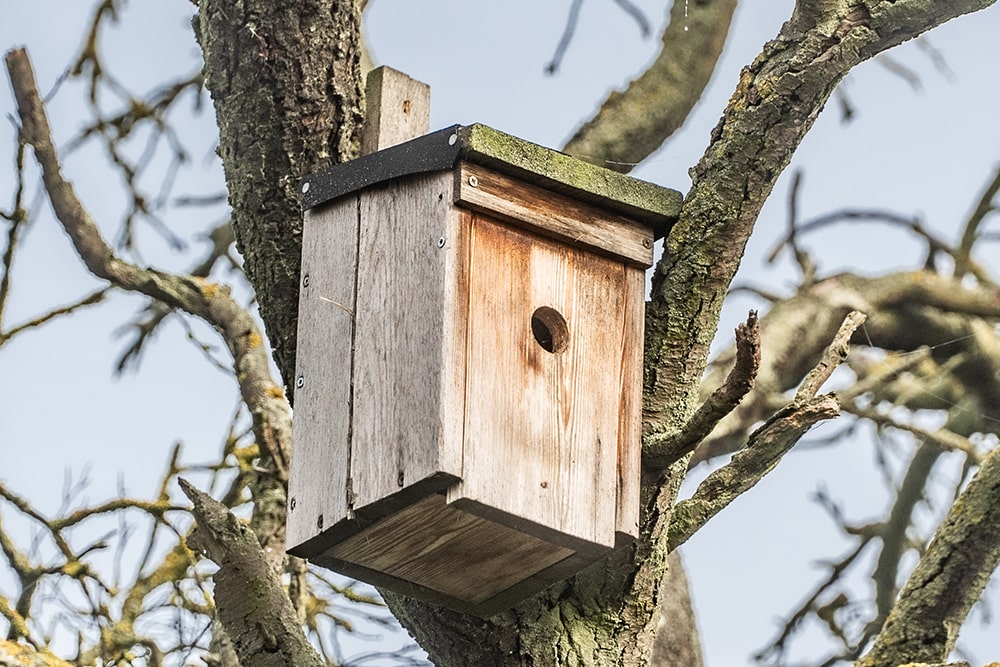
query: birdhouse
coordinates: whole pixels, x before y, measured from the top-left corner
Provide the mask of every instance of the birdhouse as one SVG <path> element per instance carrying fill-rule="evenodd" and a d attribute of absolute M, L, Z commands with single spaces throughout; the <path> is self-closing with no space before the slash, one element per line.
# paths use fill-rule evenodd
<path fill-rule="evenodd" d="M 478 125 L 450 127 L 309 176 L 303 182 L 304 228 L 287 539 L 290 552 L 327 568 L 411 596 L 487 617 L 582 569 L 638 535 L 640 438 L 645 270 L 651 265 L 654 240 L 677 218 L 681 195 Z"/>

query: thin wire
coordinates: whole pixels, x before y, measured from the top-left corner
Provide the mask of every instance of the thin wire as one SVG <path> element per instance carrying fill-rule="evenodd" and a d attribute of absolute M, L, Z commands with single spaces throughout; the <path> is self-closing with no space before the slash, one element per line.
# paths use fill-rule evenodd
<path fill-rule="evenodd" d="M 983 420 L 995 423 L 1000 424 L 1000 418 L 993 417 L 985 413 L 971 410 L 921 387 L 921 393 L 931 397 L 952 408 L 956 408 L 963 412 L 969 412 L 976 413 L 979 418 Z M 949 340 L 930 346 L 925 346 L 930 350 L 934 350 L 942 347 L 960 342 L 975 337 L 975 334 L 968 335 Z M 864 324 L 862 324 L 862 329 L 870 347 L 876 347 L 870 337 Z M 912 351 L 899 353 L 898 356 L 901 357 L 921 353 L 921 349 Z"/>

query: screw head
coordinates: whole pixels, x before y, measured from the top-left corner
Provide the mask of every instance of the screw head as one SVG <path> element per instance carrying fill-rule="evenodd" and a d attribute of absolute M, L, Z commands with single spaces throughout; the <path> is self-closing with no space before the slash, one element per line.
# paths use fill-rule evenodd
<path fill-rule="evenodd" d="M 443 236 L 438 239 L 438 240 L 437 244 L 438 248 L 444 248 L 446 243 L 446 240 L 444 236 Z"/>
<path fill-rule="evenodd" d="M 301 192 L 304 194 L 308 193 L 310 189 L 310 182 L 306 181 L 302 184 L 301 188 Z"/>
<path fill-rule="evenodd" d="M 652 244 L 650 240 L 648 238 L 644 239 L 642 243 L 644 248 L 648 249 L 650 248 Z"/>
<path fill-rule="evenodd" d="M 297 503 L 296 497 L 295 499 L 294 497 L 290 499 L 289 506 L 290 511 L 294 511 L 296 507 Z"/>
<path fill-rule="evenodd" d="M 309 274 L 305 274 L 303 277 L 302 282 L 303 287 L 308 287 L 310 283 L 310 278 Z"/>
<path fill-rule="evenodd" d="M 452 134 L 451 136 L 450 134 L 448 141 L 449 145 L 453 145 L 457 142 L 458 138 L 458 134 Z"/>
<path fill-rule="evenodd" d="M 471 187 L 477 187 L 478 185 L 478 178 L 474 175 L 469 177 L 468 182 Z"/>
<path fill-rule="evenodd" d="M 296 381 L 296 387 L 301 389 L 304 385 L 304 376 L 299 375 Z"/>

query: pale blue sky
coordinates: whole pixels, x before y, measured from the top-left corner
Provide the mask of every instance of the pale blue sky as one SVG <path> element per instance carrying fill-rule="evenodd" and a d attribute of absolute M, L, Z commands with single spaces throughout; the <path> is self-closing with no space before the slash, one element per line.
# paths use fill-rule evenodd
<path fill-rule="evenodd" d="M 90 501 L 116 495 L 119 477 L 130 493 L 150 493 L 174 441 L 184 442 L 188 461 L 210 460 L 217 449 L 237 400 L 231 378 L 209 367 L 176 323 L 163 330 L 145 356 L 141 372 L 112 380 L 113 361 L 126 341 L 110 335 L 142 302 L 119 294 L 111 302 L 19 339 L 0 350 L 0 436 L 3 458 L 0 477 L 48 512 L 59 506 L 65 469 L 78 474 L 90 464 Z M 927 223 L 951 239 L 1000 156 L 1000 87 L 995 65 L 1000 59 L 1000 9 L 958 20 L 929 35 L 955 74 L 947 78 L 911 43 L 891 55 L 921 74 L 922 92 L 875 62 L 858 68 L 846 85 L 859 116 L 845 128 L 834 105 L 823 114 L 793 162 L 806 170 L 801 211 L 806 217 L 846 205 L 880 207 L 924 215 Z M 538 143 L 558 147 L 614 87 L 619 87 L 655 55 L 658 39 L 642 40 L 634 23 L 610 0 L 585 2 L 577 32 L 557 77 L 542 72 L 560 36 L 569 2 L 468 3 L 459 1 L 372 0 L 368 35 L 375 59 L 432 85 L 432 128 L 478 121 Z M 872 447 L 861 437 L 854 444 L 793 454 L 765 481 L 714 520 L 685 547 L 709 667 L 742 665 L 775 634 L 777 622 L 823 574 L 815 561 L 840 555 L 845 547 L 835 527 L 809 498 L 821 483 L 843 502 L 850 518 L 860 521 L 884 512 L 888 498 L 872 465 Z M 720 69 L 684 131 L 635 171 L 635 175 L 682 191 L 740 72 L 790 14 L 792 1 L 742 3 Z M 128 4 L 121 31 L 109 35 L 108 55 L 130 54 L 115 72 L 131 86 L 196 67 L 197 49 L 186 23 L 192 4 L 177 0 Z M 7 322 L 15 322 L 100 285 L 85 272 L 42 202 L 17 264 Z M 10 5 L 0 29 L 0 46 L 28 45 L 43 89 L 49 87 L 79 45 L 79 33 L 90 4 L 79 0 L 40 0 Z M 897 231 L 838 227 L 806 240 L 820 255 L 824 271 L 851 268 L 870 273 L 917 262 L 922 249 Z M 760 259 L 783 229 L 789 170 L 763 212 L 738 280 L 788 290 L 794 277 L 786 260 L 766 269 Z M 116 231 L 123 206 L 116 177 L 90 151 L 68 158 L 65 168 L 108 236 Z M 140 236 L 145 261 L 180 270 L 201 255 L 195 233 L 223 215 L 217 211 L 172 213 L 169 224 L 192 244 L 186 256 L 166 251 L 152 232 Z M 203 117 L 188 136 L 197 154 L 182 186 L 201 194 L 221 190 L 221 170 L 209 151 L 211 120 Z M 79 125 L 80 96 L 65 88 L 50 108 L 56 135 L 63 144 Z M 980 662 L 1000 658 L 1000 644 L 973 619 L 963 637 Z M 12 129 L 5 123 L 0 142 L 0 194 L 10 192 Z M 720 337 L 723 341 L 753 302 L 741 297 L 726 308 Z M 666 16 L 661 3 L 644 0 L 638 3 L 659 28 Z M 7 84 L 0 87 L 0 110 L 13 110 Z M 826 653 L 816 644 L 799 652 L 805 662 Z"/>

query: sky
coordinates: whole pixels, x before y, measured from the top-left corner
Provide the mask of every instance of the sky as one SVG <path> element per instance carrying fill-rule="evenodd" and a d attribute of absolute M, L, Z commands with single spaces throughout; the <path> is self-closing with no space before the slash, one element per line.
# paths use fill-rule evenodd
<path fill-rule="evenodd" d="M 114 363 L 129 339 L 120 329 L 144 302 L 119 294 L 109 302 L 24 335 L 0 349 L 0 478 L 48 513 L 61 507 L 66 478 L 90 480 L 77 501 L 98 501 L 122 493 L 152 493 L 173 443 L 183 443 L 185 461 L 207 461 L 216 455 L 238 402 L 232 378 L 212 367 L 176 320 L 166 326 L 143 357 L 140 372 L 114 376 Z M 949 71 L 936 69 L 925 45 L 910 43 L 892 52 L 892 62 L 870 62 L 856 69 L 843 86 L 856 111 L 856 120 L 845 126 L 832 103 L 805 140 L 762 213 L 737 282 L 789 293 L 796 276 L 787 258 L 765 267 L 763 258 L 785 226 L 785 198 L 792 169 L 803 168 L 802 215 L 808 217 L 846 206 L 885 208 L 923 216 L 929 226 L 952 239 L 1000 157 L 1000 89 L 995 63 L 1000 61 L 1000 12 L 995 8 L 953 22 L 929 34 L 927 42 L 944 55 Z M 468 3 L 457 0 L 372 0 L 365 21 L 374 60 L 432 85 L 431 129 L 476 121 L 540 144 L 558 148 L 613 89 L 619 88 L 654 58 L 666 12 L 661 2 L 637 1 L 654 25 L 653 38 L 643 40 L 634 21 L 611 0 L 584 2 L 576 33 L 556 76 L 544 73 L 566 21 L 569 2 Z M 874 466 L 870 438 L 860 437 L 833 449 L 812 448 L 789 455 L 772 475 L 708 524 L 684 549 L 709 667 L 752 664 L 749 657 L 775 635 L 781 619 L 823 575 L 819 562 L 842 554 L 847 544 L 811 496 L 821 485 L 842 502 L 849 518 L 861 522 L 885 513 L 889 497 Z M 632 174 L 682 192 L 740 72 L 791 13 L 792 1 L 742 2 L 716 74 L 685 128 Z M 123 84 L 145 91 L 149 82 L 195 70 L 199 55 L 188 25 L 190 2 L 128 3 L 118 30 L 107 35 L 106 54 Z M 33 199 L 36 218 L 18 255 L 5 322 L 9 326 L 101 286 L 82 267 L 41 198 Z M 78 48 L 89 2 L 38 0 L 5 7 L 0 46 L 27 45 L 43 91 L 50 88 Z M 806 239 L 827 274 L 849 269 L 872 274 L 918 263 L 922 247 L 895 230 L 835 228 Z M 117 234 L 125 204 L 118 179 L 93 149 L 68 155 L 64 168 L 109 239 Z M 224 208 L 174 210 L 166 217 L 173 231 L 189 242 L 186 252 L 169 251 L 155 231 L 141 226 L 137 234 L 143 262 L 181 271 L 198 259 L 206 247 L 197 234 L 225 217 Z M 179 177 L 177 192 L 221 193 L 221 169 L 211 150 L 214 127 L 210 114 L 194 115 L 190 108 L 177 114 L 193 153 L 190 165 Z M 79 85 L 64 85 L 48 107 L 59 145 L 65 145 L 79 128 L 82 112 Z M 974 614 L 960 640 L 980 663 L 1000 657 L 1000 645 Z M 0 127 L 0 207 L 9 207 L 14 136 L 10 122 Z M 725 306 L 717 348 L 730 341 L 733 328 L 757 302 L 738 296 Z M 215 355 L 225 363 L 224 351 L 205 328 L 194 325 L 193 335 L 216 345 Z M 805 662 L 825 652 L 807 640 L 796 653 Z M 891 70 L 899 64 L 919 74 L 918 88 Z M 0 85 L 0 107 L 5 115 L 13 110 L 9 87 Z M 947 456 L 941 474 L 955 474 L 959 461 Z M 932 505 L 926 517 L 940 516 L 942 504 Z M 27 531 L 13 516 L 7 525 Z M 994 582 L 989 597 L 1000 602 Z"/>

